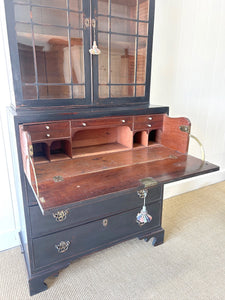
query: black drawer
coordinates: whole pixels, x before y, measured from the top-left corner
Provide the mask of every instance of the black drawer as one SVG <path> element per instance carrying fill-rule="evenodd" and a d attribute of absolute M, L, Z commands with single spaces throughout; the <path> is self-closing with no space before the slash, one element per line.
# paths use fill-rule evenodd
<path fill-rule="evenodd" d="M 131 192 L 127 191 L 109 195 L 95 199 L 86 201 L 82 201 L 72 208 L 66 207 L 65 208 L 56 210 L 55 213 L 49 215 L 43 216 L 40 210 L 39 206 L 34 206 L 29 208 L 30 213 L 31 225 L 32 236 L 37 237 L 46 234 L 62 230 L 62 229 L 82 224 L 88 222 L 96 220 L 104 217 L 122 212 L 132 209 L 137 208 L 141 208 L 143 204 L 143 199 L 139 198 L 136 190 Z M 151 188 L 148 193 L 146 200 L 146 204 L 152 203 L 161 199 L 162 195 L 162 185 L 158 185 Z M 63 213 L 66 216 L 63 219 Z"/>
<path fill-rule="evenodd" d="M 59 262 L 69 258 L 74 258 L 100 249 L 111 245 L 117 242 L 137 236 L 141 236 L 142 232 L 151 232 L 154 227 L 160 226 L 161 218 L 161 202 L 156 202 L 147 206 L 148 211 L 152 216 L 152 221 L 141 227 L 136 223 L 136 216 L 140 209 L 131 210 L 131 211 L 112 216 L 108 218 L 89 223 L 56 233 L 39 238 L 33 239 L 34 268 L 39 268 Z M 57 247 L 60 247 L 60 242 L 63 247 L 63 243 L 67 243 L 68 249 L 65 247 L 61 249 L 62 253 L 59 253 Z"/>

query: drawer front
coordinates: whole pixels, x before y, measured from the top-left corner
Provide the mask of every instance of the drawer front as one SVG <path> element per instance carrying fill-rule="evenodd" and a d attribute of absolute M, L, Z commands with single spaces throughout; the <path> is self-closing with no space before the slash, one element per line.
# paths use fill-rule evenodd
<path fill-rule="evenodd" d="M 124 239 L 128 239 L 140 234 L 145 231 L 149 232 L 155 227 L 160 226 L 161 218 L 161 202 L 157 202 L 146 207 L 148 210 L 152 217 L 152 221 L 141 227 L 136 223 L 136 216 L 140 209 L 136 209 L 128 212 L 112 216 L 108 218 L 89 223 L 56 233 L 39 238 L 33 240 L 34 267 L 37 268 L 53 264 L 74 256 L 79 256 L 100 249 L 101 247 L 105 247 Z"/>
<path fill-rule="evenodd" d="M 165 115 L 161 114 L 156 114 L 152 115 L 144 115 L 134 116 L 134 123 L 144 123 L 148 122 L 146 123 L 157 122 L 163 122 L 163 116 Z"/>
<path fill-rule="evenodd" d="M 23 126 L 25 130 L 31 133 L 34 132 L 45 132 L 57 130 L 68 130 L 69 133 L 69 125 L 70 125 L 69 121 L 66 122 L 59 122 L 41 123 L 37 124 L 25 125 Z"/>
<path fill-rule="evenodd" d="M 157 129 L 161 129 L 163 125 L 163 122 L 161 121 L 149 121 L 145 123 L 135 123 L 134 125 L 134 129 L 135 131 L 142 130 L 148 130 Z"/>
<path fill-rule="evenodd" d="M 96 199 L 83 201 L 79 204 L 72 208 L 67 208 L 59 209 L 51 214 L 43 216 L 40 210 L 39 206 L 33 206 L 29 208 L 30 214 L 31 224 L 31 228 L 32 236 L 35 237 L 54 232 L 59 231 L 70 226 L 74 226 L 99 219 L 103 217 L 126 211 L 130 209 L 141 208 L 143 204 L 143 199 L 139 198 L 136 192 L 120 192 L 113 196 L 108 196 L 100 197 Z M 149 204 L 158 201 L 162 198 L 162 185 L 157 185 L 149 190 L 146 200 L 146 203 Z"/>
<path fill-rule="evenodd" d="M 70 130 L 66 129 L 64 130 L 50 130 L 43 132 L 30 132 L 31 139 L 33 142 L 38 141 L 54 139 L 63 138 L 70 138 Z"/>
<path fill-rule="evenodd" d="M 99 126 L 121 126 L 129 124 L 133 123 L 132 122 L 132 117 L 123 116 L 121 117 L 106 118 L 90 119 L 85 119 L 75 120 L 71 122 L 71 124 L 72 128 L 81 127 L 85 127 L 94 126 L 98 127 Z"/>

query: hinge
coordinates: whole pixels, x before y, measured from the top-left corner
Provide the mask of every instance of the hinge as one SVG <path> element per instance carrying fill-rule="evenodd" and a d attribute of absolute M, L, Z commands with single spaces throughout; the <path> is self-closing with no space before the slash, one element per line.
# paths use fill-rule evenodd
<path fill-rule="evenodd" d="M 179 128 L 182 132 L 186 132 L 186 133 L 190 134 L 190 126 L 185 125 L 181 125 Z"/>
<path fill-rule="evenodd" d="M 156 180 L 151 177 L 146 177 L 148 178 L 141 179 L 140 182 L 145 186 L 143 187 L 147 188 L 157 185 L 158 183 Z"/>

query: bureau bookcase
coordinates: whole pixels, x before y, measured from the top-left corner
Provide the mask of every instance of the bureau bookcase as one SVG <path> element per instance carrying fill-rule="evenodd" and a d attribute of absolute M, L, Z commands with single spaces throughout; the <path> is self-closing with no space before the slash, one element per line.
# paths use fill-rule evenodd
<path fill-rule="evenodd" d="M 9 109 L 9 120 L 12 133 L 12 144 L 19 161 L 20 181 L 17 187 L 22 189 L 23 201 L 18 201 L 21 225 L 20 235 L 21 245 L 27 265 L 29 286 L 31 296 L 48 288 L 44 282 L 48 276 L 56 274 L 77 258 L 135 237 L 148 241 L 151 237 L 155 246 L 163 243 L 164 231 L 161 226 L 162 216 L 163 186 L 167 183 L 219 170 L 217 166 L 188 155 L 188 148 L 191 123 L 185 117 L 173 118 L 169 117 L 169 108 L 164 106 L 153 106 L 149 104 L 155 0 L 19 0 L 9 1 L 5 0 L 5 5 L 15 96 L 15 100 Z M 145 207 L 146 221 L 140 221 L 139 217 Z"/>

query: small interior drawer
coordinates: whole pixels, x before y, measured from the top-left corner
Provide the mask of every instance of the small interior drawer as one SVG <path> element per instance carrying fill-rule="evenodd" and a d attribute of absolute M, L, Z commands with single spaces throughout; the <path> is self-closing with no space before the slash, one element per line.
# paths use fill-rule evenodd
<path fill-rule="evenodd" d="M 132 117 L 128 116 L 123 116 L 121 117 L 114 117 L 108 118 L 110 117 L 105 118 L 89 119 L 85 119 L 73 120 L 71 123 L 72 128 L 81 127 L 86 127 L 91 126 L 95 127 L 102 126 L 121 126 L 129 124 L 133 123 L 132 122 Z"/>
<path fill-rule="evenodd" d="M 163 125 L 163 121 L 159 121 L 161 120 L 157 121 L 146 121 L 145 123 L 143 122 L 138 123 L 134 123 L 134 130 L 148 130 L 157 129 L 161 129 Z"/>
<path fill-rule="evenodd" d="M 59 130 L 52 130 L 54 129 L 43 132 L 34 131 L 36 132 L 30 132 L 31 139 L 34 143 L 34 141 L 39 141 L 52 139 L 65 138 L 70 138 L 70 131 L 69 129 Z"/>
<path fill-rule="evenodd" d="M 68 130 L 69 133 L 70 124 L 69 121 L 64 121 L 62 122 L 51 122 L 35 124 L 25 125 L 23 126 L 24 130 L 30 132 L 30 133 L 35 132 L 46 132 L 54 130 Z"/>
<path fill-rule="evenodd" d="M 151 232 L 152 229 L 160 225 L 161 217 L 161 202 L 157 202 L 147 206 L 148 213 L 152 215 L 152 221 L 141 227 L 136 223 L 136 216 L 140 209 L 133 210 L 93 222 L 92 222 L 56 233 L 37 238 L 32 240 L 33 244 L 34 264 L 35 268 L 38 268 L 58 262 L 70 257 L 74 257 L 86 254 L 100 249 L 102 246 L 107 247 L 118 241 L 131 238 L 140 235 L 144 232 Z"/>
<path fill-rule="evenodd" d="M 95 199 L 83 201 L 83 203 L 72 206 L 65 207 L 56 209 L 51 213 L 43 216 L 39 207 L 40 206 L 33 206 L 29 208 L 31 223 L 31 228 L 32 236 L 35 237 L 54 232 L 61 230 L 70 226 L 80 225 L 81 224 L 99 219 L 103 217 L 126 211 L 127 210 L 137 208 L 141 208 L 143 204 L 143 200 L 138 196 L 137 191 L 127 192 L 123 191 L 112 195 L 111 196 L 107 195 Z M 149 189 L 146 199 L 146 204 L 150 204 L 160 200 L 162 196 L 162 185 L 158 185 Z"/>

